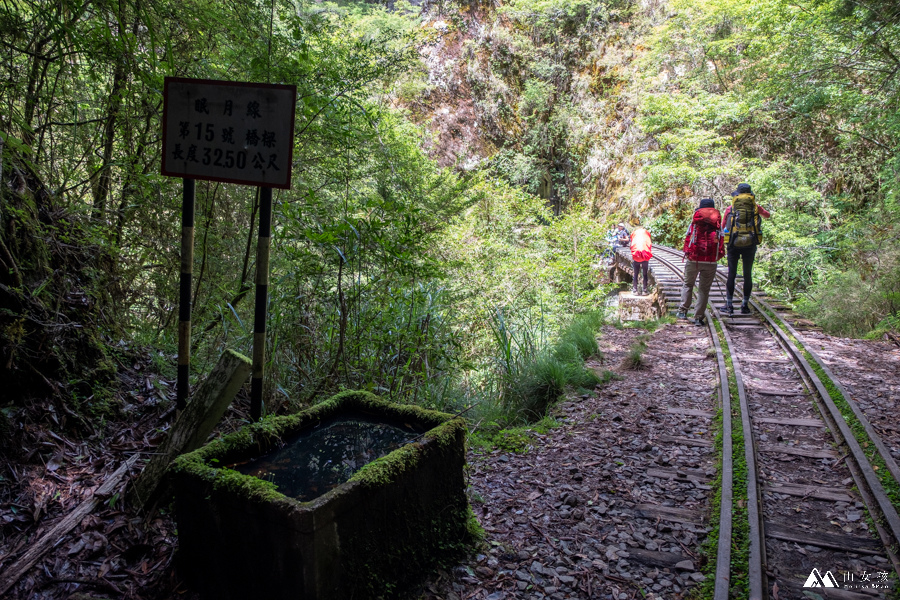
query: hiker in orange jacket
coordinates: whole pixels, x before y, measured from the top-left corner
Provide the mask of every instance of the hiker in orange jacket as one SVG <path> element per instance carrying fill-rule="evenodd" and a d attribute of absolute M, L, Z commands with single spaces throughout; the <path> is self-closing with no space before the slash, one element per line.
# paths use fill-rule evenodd
<path fill-rule="evenodd" d="M 638 226 L 632 233 L 630 238 L 631 242 L 630 246 L 633 262 L 633 295 L 647 295 L 649 286 L 648 276 L 649 274 L 649 261 L 652 256 L 652 246 L 650 234 L 645 228 Z M 642 293 L 639 293 L 639 275 L 643 273 L 643 284 Z"/>

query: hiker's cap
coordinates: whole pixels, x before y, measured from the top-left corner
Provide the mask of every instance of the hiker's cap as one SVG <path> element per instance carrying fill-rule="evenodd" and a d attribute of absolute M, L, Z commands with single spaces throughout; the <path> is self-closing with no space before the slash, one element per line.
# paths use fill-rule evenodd
<path fill-rule="evenodd" d="M 739 194 L 743 194 L 745 193 L 752 194 L 751 187 L 749 184 L 745 183 L 739 183 L 736 189 L 736 193 Z"/>
<path fill-rule="evenodd" d="M 619 222 L 618 227 L 625 228 L 625 224 L 624 223 L 620 223 Z"/>
<path fill-rule="evenodd" d="M 710 198 L 705 198 L 700 200 L 699 208 L 713 208 L 715 205 L 714 200 Z"/>

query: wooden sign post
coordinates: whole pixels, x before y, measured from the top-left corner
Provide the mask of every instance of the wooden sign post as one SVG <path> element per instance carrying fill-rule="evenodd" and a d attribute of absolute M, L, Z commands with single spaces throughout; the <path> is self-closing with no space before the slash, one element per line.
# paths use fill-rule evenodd
<path fill-rule="evenodd" d="M 190 356 L 190 303 L 192 279 L 194 209 L 194 180 L 201 179 L 259 186 L 261 202 L 257 264 L 251 395 L 251 418 L 255 421 L 261 417 L 265 353 L 265 339 L 272 213 L 272 188 L 289 189 L 291 180 L 294 121 L 297 86 L 204 80 L 169 77 L 165 78 L 161 174 L 184 178 L 179 306 L 179 346 L 176 397 L 179 411 L 187 405 Z"/>

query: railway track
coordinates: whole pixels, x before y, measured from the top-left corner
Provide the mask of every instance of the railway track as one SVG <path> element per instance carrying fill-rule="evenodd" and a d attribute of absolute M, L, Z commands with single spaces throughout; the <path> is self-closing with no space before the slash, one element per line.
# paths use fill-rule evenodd
<path fill-rule="evenodd" d="M 725 302 L 725 274 L 721 269 L 710 292 L 708 332 L 717 351 L 722 406 L 733 410 L 723 410 L 723 435 L 722 486 L 715 591 L 715 600 L 737 597 L 732 578 L 747 579 L 747 597 L 754 599 L 807 599 L 812 592 L 824 598 L 855 600 L 897 597 L 896 578 L 900 568 L 897 555 L 900 525 L 897 509 L 896 482 L 900 480 L 900 469 L 857 406 L 811 349 L 803 347 L 798 331 L 778 312 L 784 308 L 768 302 L 762 294 L 753 294 L 751 314 L 726 316 L 715 308 Z M 653 246 L 656 253 L 650 264 L 660 294 L 671 308 L 679 303 L 683 279 L 682 252 L 662 246 Z M 733 447 L 731 431 L 739 432 L 743 447 Z"/>

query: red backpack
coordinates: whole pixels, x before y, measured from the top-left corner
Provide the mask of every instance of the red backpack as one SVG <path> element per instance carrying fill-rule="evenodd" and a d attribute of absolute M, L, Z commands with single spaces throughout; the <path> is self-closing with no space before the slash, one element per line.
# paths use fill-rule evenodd
<path fill-rule="evenodd" d="M 724 241 L 721 231 L 721 217 L 719 211 L 714 208 L 702 208 L 695 211 L 693 218 L 685 239 L 683 250 L 689 260 L 704 262 L 716 262 L 725 255 L 724 246 Z"/>

